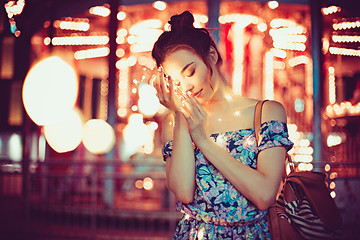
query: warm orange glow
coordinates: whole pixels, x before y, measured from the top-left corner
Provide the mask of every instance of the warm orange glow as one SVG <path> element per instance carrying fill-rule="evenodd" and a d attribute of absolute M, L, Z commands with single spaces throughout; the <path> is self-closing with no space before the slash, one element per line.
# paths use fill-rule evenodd
<path fill-rule="evenodd" d="M 155 1 L 152 6 L 156 9 L 162 11 L 166 9 L 167 5 L 164 1 Z"/>
<path fill-rule="evenodd" d="M 285 31 L 289 30 L 287 28 L 292 28 L 296 27 L 297 23 L 291 20 L 282 18 L 274 18 L 276 19 L 272 19 L 270 23 L 271 28 L 281 28 Z"/>
<path fill-rule="evenodd" d="M 326 172 L 330 171 L 331 168 L 329 164 L 326 164 L 324 169 L 325 169 Z"/>
<path fill-rule="evenodd" d="M 336 101 L 336 93 L 335 76 L 335 68 L 333 67 L 329 67 L 328 70 L 328 75 L 329 93 L 329 100 L 330 104 L 334 104 Z"/>
<path fill-rule="evenodd" d="M 346 141 L 346 135 L 342 133 L 334 132 L 330 132 L 327 137 L 326 142 L 328 147 L 331 147 L 339 145 Z"/>
<path fill-rule="evenodd" d="M 278 49 L 292 50 L 297 51 L 304 51 L 307 49 L 305 44 L 307 40 L 306 34 L 306 28 L 301 25 L 299 25 L 295 22 L 287 19 L 277 18 L 270 21 L 270 25 L 272 29 L 269 30 L 269 34 L 273 40 L 273 46 Z"/>
<path fill-rule="evenodd" d="M 122 11 L 117 14 L 117 19 L 120 21 L 124 20 L 126 17 L 126 13 Z"/>
<path fill-rule="evenodd" d="M 110 50 L 108 47 L 104 47 L 102 48 L 98 48 L 83 50 L 76 51 L 74 54 L 74 58 L 78 60 L 85 59 L 95 58 L 108 56 L 110 52 Z"/>
<path fill-rule="evenodd" d="M 333 14 L 337 12 L 340 12 L 341 10 L 341 8 L 336 6 L 331 6 L 323 8 L 321 10 L 323 14 L 324 15 L 328 15 Z"/>
<path fill-rule="evenodd" d="M 339 42 L 340 43 L 347 43 L 360 42 L 360 36 L 358 35 L 333 35 L 332 38 L 333 41 L 337 43 Z"/>
<path fill-rule="evenodd" d="M 336 192 L 334 191 L 333 190 L 330 194 L 331 197 L 334 198 L 336 197 Z"/>
<path fill-rule="evenodd" d="M 24 106 L 27 113 L 34 122 L 38 125 L 43 125 L 61 121 L 66 116 L 71 112 L 76 100 L 78 92 L 78 82 L 76 73 L 72 67 L 59 57 L 49 57 L 36 64 L 28 73 L 24 82 L 22 94 Z"/>
<path fill-rule="evenodd" d="M 130 49 L 134 53 L 151 51 L 153 45 L 157 39 L 161 34 L 163 32 L 160 28 L 162 27 L 162 23 L 160 20 L 156 19 L 148 19 L 135 24 L 129 30 L 130 35 L 127 39 L 127 42 L 132 45 Z"/>
<path fill-rule="evenodd" d="M 234 66 L 232 76 L 232 87 L 235 93 L 238 94 L 242 94 L 243 76 L 243 72 L 244 50 L 244 29 L 241 23 L 240 22 L 236 22 L 232 27 L 233 31 L 232 38 L 233 46 L 233 50 Z"/>
<path fill-rule="evenodd" d="M 129 68 L 127 65 L 126 59 L 123 58 L 116 63 L 116 67 L 122 70 L 119 73 L 118 94 L 118 108 L 117 113 L 119 117 L 126 117 L 127 113 L 128 113 L 129 101 L 130 97 L 129 96 Z"/>
<path fill-rule="evenodd" d="M 346 20 L 342 22 L 338 23 L 337 22 L 333 24 L 333 29 L 336 30 L 343 30 L 355 28 L 360 28 L 360 20 L 357 19 L 356 21 L 346 21 Z"/>
<path fill-rule="evenodd" d="M 84 145 L 89 152 L 96 154 L 103 154 L 109 152 L 113 147 L 115 143 L 115 133 L 112 127 L 108 123 L 103 120 L 99 119 L 91 119 L 85 123 L 83 130 L 84 131 L 82 140 Z"/>
<path fill-rule="evenodd" d="M 125 54 L 125 50 L 121 48 L 118 48 L 116 51 L 116 55 L 118 58 L 122 58 Z"/>
<path fill-rule="evenodd" d="M 259 22 L 259 21 L 258 17 L 252 15 L 242 14 L 226 14 L 228 15 L 220 16 L 218 20 L 222 24 L 230 23 L 234 22 L 238 22 L 243 28 L 247 26 L 252 23 L 254 24 L 258 24 Z"/>
<path fill-rule="evenodd" d="M 286 51 L 279 49 L 273 48 L 270 50 L 274 57 L 281 58 L 283 59 L 286 58 L 287 54 Z"/>
<path fill-rule="evenodd" d="M 44 37 L 44 43 L 46 46 L 50 45 L 51 42 L 51 38 L 50 37 L 46 37 L 45 39 Z"/>
<path fill-rule="evenodd" d="M 82 122 L 79 111 L 72 111 L 64 120 L 58 123 L 46 125 L 44 127 L 44 135 L 47 141 L 51 148 L 53 148 L 57 152 L 61 153 L 71 151 L 75 149 L 81 142 L 82 136 Z"/>
<path fill-rule="evenodd" d="M 306 171 L 310 171 L 313 169 L 312 160 L 313 162 L 313 157 L 312 155 L 314 151 L 310 141 L 311 140 L 307 139 L 304 133 L 298 131 L 297 126 L 298 125 L 292 124 L 288 124 L 289 135 L 290 141 L 294 142 L 294 146 L 289 152 L 289 153 L 292 157 L 293 162 L 299 163 L 298 167 L 300 171 L 301 170 Z"/>
<path fill-rule="evenodd" d="M 65 30 L 69 30 L 84 31 L 88 31 L 90 27 L 89 20 L 87 19 L 70 19 L 68 20 L 58 20 L 54 21 L 53 25 L 55 28 L 59 28 Z"/>
<path fill-rule="evenodd" d="M 93 7 L 89 9 L 89 13 L 95 15 L 105 17 L 109 16 L 111 11 L 110 10 L 110 9 L 104 6 L 96 6 L 94 7 Z"/>
<path fill-rule="evenodd" d="M 354 105 L 351 104 L 351 102 L 346 101 L 339 104 L 335 103 L 336 104 L 328 105 L 326 108 L 326 114 L 331 117 L 332 117 L 339 116 L 337 117 L 344 116 L 352 116 L 359 115 L 360 113 L 360 103 L 358 103 Z"/>
<path fill-rule="evenodd" d="M 298 165 L 298 169 L 301 171 L 312 171 L 313 167 L 314 166 L 310 163 L 306 163 L 302 162 Z"/>
<path fill-rule="evenodd" d="M 106 35 L 102 35 L 104 36 L 72 36 L 58 37 L 54 37 L 51 41 L 54 46 L 60 45 L 104 45 L 108 43 L 109 41 L 109 37 Z"/>
<path fill-rule="evenodd" d="M 18 0 L 15 4 L 15 1 L 10 1 L 4 5 L 6 11 L 8 15 L 8 18 L 12 18 L 14 15 L 18 15 L 21 14 L 25 5 L 25 0 Z"/>
<path fill-rule="evenodd" d="M 336 172 L 332 172 L 329 177 L 330 179 L 334 179 L 337 178 L 338 174 Z"/>
<path fill-rule="evenodd" d="M 144 189 L 149 191 L 150 190 L 153 188 L 153 181 L 150 177 L 146 177 L 145 179 L 144 177 L 143 184 Z"/>
<path fill-rule="evenodd" d="M 141 189 L 143 186 L 143 181 L 141 180 L 137 180 L 135 183 L 135 187 L 139 189 Z"/>
<path fill-rule="evenodd" d="M 260 32 L 265 32 L 267 29 L 268 28 L 266 23 L 262 22 L 258 24 L 257 27 Z"/>
<path fill-rule="evenodd" d="M 202 28 L 206 26 L 205 25 L 208 21 L 208 17 L 206 15 L 200 14 L 194 14 L 194 27 L 198 28 Z"/>
<path fill-rule="evenodd" d="M 289 61 L 288 62 L 291 67 L 293 67 L 297 66 L 301 64 L 308 64 L 310 62 L 309 57 L 302 55 L 300 56 L 299 56 L 289 59 Z"/>
<path fill-rule="evenodd" d="M 355 56 L 360 57 L 360 50 L 354 49 L 344 48 L 334 47 L 330 47 L 329 50 L 330 54 L 339 55 L 351 56 Z"/>
<path fill-rule="evenodd" d="M 270 51 L 265 54 L 265 55 L 264 78 L 265 76 L 263 90 L 263 95 L 265 99 L 274 99 L 274 59 L 273 55 L 271 51 Z"/>
<path fill-rule="evenodd" d="M 275 9 L 278 8 L 279 4 L 277 1 L 269 1 L 268 3 L 268 7 L 271 9 Z"/>

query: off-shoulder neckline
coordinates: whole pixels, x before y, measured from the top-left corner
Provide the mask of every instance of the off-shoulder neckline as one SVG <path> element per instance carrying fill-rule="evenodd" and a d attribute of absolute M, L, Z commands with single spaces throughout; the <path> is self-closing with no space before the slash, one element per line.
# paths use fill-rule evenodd
<path fill-rule="evenodd" d="M 254 131 L 254 127 L 251 127 L 247 128 L 237 129 L 231 130 L 220 132 L 211 133 L 210 136 L 213 136 L 223 134 L 231 134 L 240 132 L 245 131 Z M 264 125 L 274 122 L 282 123 L 282 124 L 286 125 L 286 123 L 282 121 L 274 120 L 270 120 L 268 121 L 262 122 L 260 126 L 260 130 Z"/>

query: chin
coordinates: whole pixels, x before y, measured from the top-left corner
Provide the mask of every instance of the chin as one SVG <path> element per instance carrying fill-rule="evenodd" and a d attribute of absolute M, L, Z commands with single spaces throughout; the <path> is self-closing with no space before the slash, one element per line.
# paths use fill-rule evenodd
<path fill-rule="evenodd" d="M 200 98 L 197 98 L 197 99 L 200 104 L 204 104 L 210 101 L 211 100 L 213 95 L 209 96 L 209 95 L 205 96 L 201 96 Z"/>

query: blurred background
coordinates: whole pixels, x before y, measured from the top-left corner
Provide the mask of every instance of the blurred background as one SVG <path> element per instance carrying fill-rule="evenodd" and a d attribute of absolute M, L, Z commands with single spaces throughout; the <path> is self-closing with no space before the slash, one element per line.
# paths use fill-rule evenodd
<path fill-rule="evenodd" d="M 298 170 L 326 172 L 329 190 L 341 212 L 344 224 L 344 239 L 358 239 L 360 232 L 360 145 L 359 134 L 360 112 L 360 22 L 359 3 L 354 1 L 318 0 L 251 1 L 211 0 L 184 1 L 178 0 L 159 1 L 143 0 L 61 0 L 29 0 L 8 1 L 2 0 L 0 7 L 0 239 L 170 239 L 180 215 L 175 210 L 175 197 L 166 189 L 161 137 L 162 119 L 168 112 L 159 102 L 149 82 L 156 71 L 155 63 L 151 56 L 151 49 L 158 36 L 169 27 L 167 22 L 172 15 L 189 10 L 195 15 L 195 27 L 207 27 L 218 45 L 224 61 L 223 70 L 226 78 L 236 93 L 259 99 L 274 99 L 286 106 L 290 138 L 295 144 L 290 153 Z"/>

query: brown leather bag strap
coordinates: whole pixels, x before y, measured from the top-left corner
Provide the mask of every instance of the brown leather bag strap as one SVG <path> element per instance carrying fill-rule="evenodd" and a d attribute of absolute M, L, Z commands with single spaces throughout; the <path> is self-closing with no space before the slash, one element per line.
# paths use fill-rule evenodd
<path fill-rule="evenodd" d="M 262 107 L 264 103 L 265 102 L 269 100 L 263 100 L 258 102 L 255 107 L 254 122 L 254 127 L 256 139 L 256 143 L 257 147 L 259 145 L 258 140 L 259 142 L 259 133 L 261 125 L 261 119 Z"/>
<path fill-rule="evenodd" d="M 281 240 L 280 225 L 277 210 L 276 203 L 274 203 L 268 210 L 268 221 L 271 234 L 271 239 L 274 240 Z"/>

